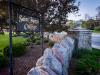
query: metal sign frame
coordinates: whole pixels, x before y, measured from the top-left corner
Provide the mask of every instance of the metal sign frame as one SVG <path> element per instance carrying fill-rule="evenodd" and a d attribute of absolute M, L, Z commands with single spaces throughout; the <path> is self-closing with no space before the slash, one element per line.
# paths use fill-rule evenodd
<path fill-rule="evenodd" d="M 9 60 L 10 58 L 9 65 L 9 75 L 13 75 L 13 57 L 12 46 L 13 48 L 12 43 L 12 30 L 13 18 L 13 14 L 12 16 L 13 12 L 13 8 L 15 7 L 16 9 L 16 7 L 20 9 L 17 10 L 21 12 L 18 13 L 21 14 L 33 17 L 39 18 L 40 34 L 41 36 L 41 48 L 44 49 L 44 45 L 43 47 L 44 43 L 43 44 L 44 40 L 43 27 L 44 23 L 42 22 L 44 21 L 43 18 L 43 14 L 40 13 L 35 10 L 30 9 L 20 5 L 13 3 L 12 4 L 12 0 L 8 0 L 8 6 L 9 20 L 9 28 L 10 26 L 9 35 L 10 44 L 9 57 L 10 55 Z M 26 12 L 25 14 L 25 11 L 28 11 L 28 13 Z M 23 10 L 24 11 L 21 10 L 22 8 Z M 31 14 L 28 14 L 29 13 Z M 37 16 L 38 15 L 40 16 Z"/>

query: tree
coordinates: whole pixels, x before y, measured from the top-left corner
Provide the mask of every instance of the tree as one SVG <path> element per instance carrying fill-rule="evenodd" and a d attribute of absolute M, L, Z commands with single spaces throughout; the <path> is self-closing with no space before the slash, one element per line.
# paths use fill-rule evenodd
<path fill-rule="evenodd" d="M 86 21 L 83 21 L 82 26 L 85 28 L 89 29 L 94 30 L 95 27 L 98 26 L 98 22 L 97 21 L 93 19 L 90 19 Z"/>
<path fill-rule="evenodd" d="M 96 17 L 96 18 L 100 20 L 100 7 L 99 5 L 96 9 L 98 13 Z"/>
<path fill-rule="evenodd" d="M 71 29 L 75 27 L 75 21 L 71 20 L 68 22 L 68 26 L 69 25 Z"/>
<path fill-rule="evenodd" d="M 74 12 L 78 11 L 78 6 L 75 5 L 75 0 L 59 0 L 58 3 L 59 1 L 59 5 L 54 6 L 56 7 L 51 7 L 49 10 L 51 11 L 47 13 L 48 17 L 46 19 L 46 27 L 48 25 L 52 25 L 50 24 L 55 25 L 59 25 L 60 28 L 62 24 L 63 25 L 66 24 L 67 20 L 67 17 L 68 13 Z M 56 10 L 55 11 L 55 9 L 56 9 Z M 58 29 L 59 31 L 59 28 Z"/>
<path fill-rule="evenodd" d="M 43 17 L 42 19 L 44 19 L 44 22 L 45 26 L 49 25 L 52 26 L 50 24 L 56 25 L 54 24 L 60 25 L 65 24 L 67 20 L 67 14 L 73 12 L 78 11 L 78 5 L 75 5 L 75 0 L 23 0 L 25 1 L 21 0 L 14 0 L 14 3 L 19 4 L 28 8 L 33 9 L 39 12 Z"/>
<path fill-rule="evenodd" d="M 4 25 L 7 23 L 6 20 L 8 17 L 7 7 L 6 4 L 6 0 L 1 0 L 0 3 L 0 32 L 3 32 L 3 28 L 7 25 Z"/>
<path fill-rule="evenodd" d="M 78 11 L 78 5 L 75 5 L 75 1 L 77 0 L 13 0 L 13 2 L 12 3 L 20 5 L 30 9 L 35 10 L 36 13 L 36 11 L 40 13 L 43 17 L 42 19 L 44 19 L 44 22 L 45 26 L 52 24 L 55 25 L 55 24 L 60 25 L 62 25 L 66 23 L 67 19 L 67 14 L 73 12 Z M 7 8 L 7 4 L 5 4 L 7 0 L 2 0 L 2 3 L 0 4 L 4 3 L 3 6 Z M 19 11 L 15 10 L 14 9 L 14 13 L 15 15 L 13 16 L 17 15 L 16 11 L 17 12 Z M 7 10 L 6 8 L 6 12 L 7 14 Z M 39 16 L 38 14 L 37 16 Z"/>

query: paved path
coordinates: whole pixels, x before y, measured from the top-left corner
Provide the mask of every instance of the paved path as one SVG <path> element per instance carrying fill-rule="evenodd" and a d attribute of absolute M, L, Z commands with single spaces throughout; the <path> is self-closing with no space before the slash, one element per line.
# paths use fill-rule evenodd
<path fill-rule="evenodd" d="M 92 47 L 99 49 L 100 49 L 100 34 L 96 33 L 93 33 L 92 36 Z"/>

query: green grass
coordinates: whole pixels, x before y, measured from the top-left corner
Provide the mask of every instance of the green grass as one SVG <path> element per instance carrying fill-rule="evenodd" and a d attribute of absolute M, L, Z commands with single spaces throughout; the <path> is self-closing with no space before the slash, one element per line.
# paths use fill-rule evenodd
<path fill-rule="evenodd" d="M 100 33 L 100 31 L 93 30 L 95 31 L 92 32 L 96 33 Z"/>
<path fill-rule="evenodd" d="M 9 35 L 7 34 L 5 35 L 0 35 L 0 50 L 4 49 L 5 47 L 9 45 Z M 26 42 L 27 39 L 22 37 L 13 37 L 13 44 L 21 43 L 25 44 L 23 43 Z"/>
<path fill-rule="evenodd" d="M 9 34 L 7 33 L 4 34 L 6 35 L 0 35 L 0 68 L 7 66 L 8 64 L 9 50 L 9 43 L 10 45 L 9 40 Z M 13 55 L 14 57 L 18 57 L 23 55 L 24 53 L 25 55 L 26 49 L 26 45 L 25 45 L 27 42 L 27 38 L 19 37 L 13 37 L 13 49 L 12 47 Z"/>

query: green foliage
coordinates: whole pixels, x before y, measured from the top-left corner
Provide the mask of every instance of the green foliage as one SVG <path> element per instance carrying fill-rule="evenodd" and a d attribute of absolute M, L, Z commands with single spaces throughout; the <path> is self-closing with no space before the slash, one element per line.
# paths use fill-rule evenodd
<path fill-rule="evenodd" d="M 35 43 L 36 45 L 40 45 L 41 41 L 40 40 L 36 40 Z"/>
<path fill-rule="evenodd" d="M 41 40 L 40 35 L 37 33 L 35 33 L 33 37 L 32 35 L 32 37 L 28 39 L 28 42 L 32 42 L 35 43 L 37 39 L 38 40 Z"/>
<path fill-rule="evenodd" d="M 15 57 L 17 57 L 22 55 L 25 54 L 26 50 L 25 51 L 26 47 L 26 46 L 20 43 L 16 43 L 18 44 L 13 44 L 13 48 L 12 49 L 14 58 Z M 9 56 L 9 46 L 6 46 L 4 49 L 3 53 L 5 56 Z"/>
<path fill-rule="evenodd" d="M 78 73 L 76 75 L 96 75 L 96 73 L 98 72 L 99 69 L 100 69 L 100 63 L 99 62 L 100 61 L 99 59 L 100 59 L 100 50 L 97 50 L 97 49 L 92 49 L 92 51 L 89 50 L 84 50 L 83 48 L 82 50 L 77 50 L 77 52 L 75 54 L 77 56 L 75 57 L 77 60 L 76 62 L 77 62 L 76 72 Z M 99 60 L 99 61 L 98 61 Z"/>
<path fill-rule="evenodd" d="M 98 26 L 94 28 L 94 32 L 99 33 L 100 33 L 100 26 Z"/>
<path fill-rule="evenodd" d="M 99 28 L 100 24 L 100 21 L 98 20 L 91 19 L 87 21 L 83 21 L 82 26 L 84 28 L 88 29 L 95 30 L 96 27 L 98 31 L 99 30 L 100 32 L 100 26 Z"/>
<path fill-rule="evenodd" d="M 92 52 L 89 50 L 82 49 L 78 49 L 74 51 L 73 56 L 75 58 L 79 58 L 85 55 L 86 54 L 88 54 Z"/>
<path fill-rule="evenodd" d="M 77 67 L 77 74 L 80 75 L 96 75 L 97 72 L 100 68 L 100 63 L 99 63 L 93 59 L 92 58 L 94 57 L 91 56 L 89 56 L 85 58 L 80 58 L 77 63 L 78 64 Z"/>
<path fill-rule="evenodd" d="M 70 20 L 69 23 L 69 25 L 71 29 L 75 27 L 75 22 L 72 20 Z"/>
<path fill-rule="evenodd" d="M 8 65 L 8 58 L 3 55 L 4 54 L 0 52 L 0 68 L 2 68 Z"/>
<path fill-rule="evenodd" d="M 40 36 L 34 36 L 34 39 L 39 40 L 41 39 Z"/>
<path fill-rule="evenodd" d="M 48 41 L 50 40 L 45 38 L 44 41 L 46 43 L 50 42 Z"/>
<path fill-rule="evenodd" d="M 48 32 L 52 32 L 52 33 L 56 31 L 59 32 L 63 31 L 67 31 L 69 27 L 70 26 L 56 24 L 50 24 L 52 25 L 49 24 L 47 25 L 45 25 L 44 30 Z"/>
<path fill-rule="evenodd" d="M 1 33 L 3 36 L 4 32 L 2 31 L 0 31 L 0 35 Z"/>
<path fill-rule="evenodd" d="M 5 47 L 9 46 L 9 35 L 7 34 L 5 35 L 0 35 L 0 48 L 2 51 Z M 27 42 L 27 39 L 22 37 L 13 37 L 13 44 L 15 44 L 19 43 L 23 44 Z"/>
<path fill-rule="evenodd" d="M 0 35 L 0 66 L 1 68 L 6 66 L 7 64 L 8 66 L 8 62 L 9 50 L 9 38 L 8 34 L 4 34 L 6 35 Z M 26 44 L 28 44 L 27 41 L 27 39 L 22 37 L 13 37 L 13 56 L 20 56 L 22 55 L 26 52 L 25 48 L 26 50 Z"/>
<path fill-rule="evenodd" d="M 27 42 L 31 42 L 33 41 L 29 38 L 28 37 Z"/>
<path fill-rule="evenodd" d="M 32 42 L 35 43 L 38 41 L 36 40 L 41 40 L 40 36 L 35 36 L 32 38 Z"/>
<path fill-rule="evenodd" d="M 54 42 L 53 41 L 49 41 L 48 45 L 50 48 L 54 46 Z"/>

